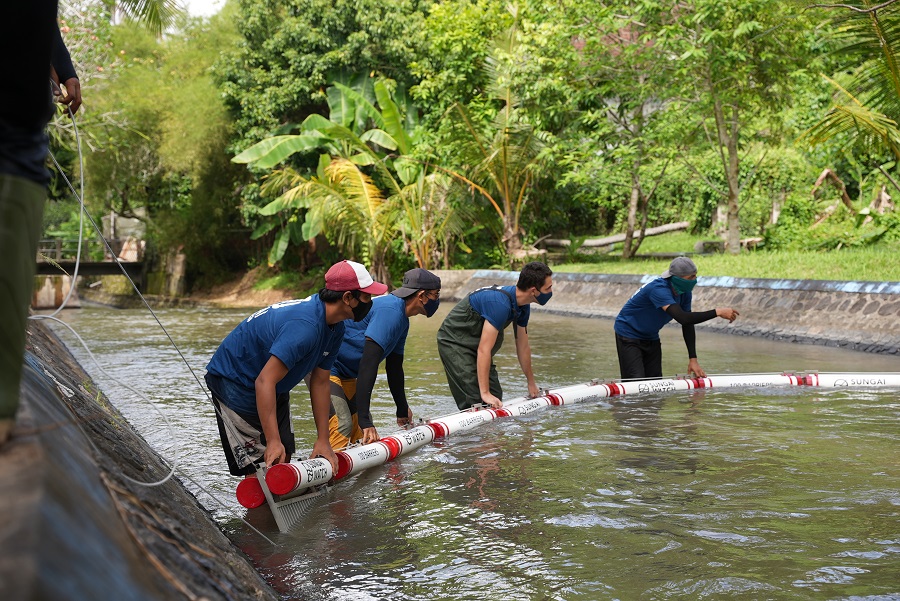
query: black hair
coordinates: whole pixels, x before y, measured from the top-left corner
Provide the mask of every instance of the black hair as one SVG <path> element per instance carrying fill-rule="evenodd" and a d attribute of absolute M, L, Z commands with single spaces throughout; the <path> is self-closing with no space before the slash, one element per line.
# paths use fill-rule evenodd
<path fill-rule="evenodd" d="M 547 278 L 552 275 L 552 272 L 546 264 L 537 261 L 526 264 L 521 271 L 517 283 L 517 288 L 524 291 L 534 287 L 540 290 L 543 286 Z"/>
<path fill-rule="evenodd" d="M 318 292 L 320 300 L 325 303 L 333 303 L 339 301 L 347 291 L 335 291 L 323 287 Z M 351 291 L 351 294 L 358 299 L 358 291 Z"/>

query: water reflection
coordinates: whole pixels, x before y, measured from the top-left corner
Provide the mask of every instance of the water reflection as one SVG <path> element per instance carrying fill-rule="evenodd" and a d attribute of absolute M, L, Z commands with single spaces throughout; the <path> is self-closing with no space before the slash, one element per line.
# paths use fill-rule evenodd
<path fill-rule="evenodd" d="M 829 598 L 898 596 L 900 483 L 897 421 L 900 408 L 895 392 L 807 389 L 711 390 L 653 395 L 552 409 L 488 424 L 337 484 L 294 532 L 280 535 L 267 509 L 241 510 L 233 496 L 236 479 L 227 476 L 209 401 L 151 318 L 143 312 L 88 308 L 65 315 L 90 344 L 104 368 L 141 389 L 173 421 L 171 431 L 133 394 L 98 375 L 96 380 L 149 441 L 167 457 L 180 456 L 183 470 L 213 495 L 186 483 L 272 584 L 288 599 L 562 599 Z M 618 373 L 611 322 L 536 314 L 529 329 L 537 380 L 541 387 L 557 387 L 596 378 L 611 379 Z M 897 358 L 701 332 L 697 335 L 701 363 L 710 374 L 815 369 L 823 371 L 898 371 Z M 437 356 L 434 336 L 448 305 L 433 319 L 412 320 L 405 365 L 411 405 L 417 417 L 435 417 L 455 410 Z M 251 311 L 167 308 L 159 314 L 198 375 L 223 337 Z M 292 398 L 299 448 L 310 448 L 314 435 L 308 397 L 302 387 Z M 664 374 L 676 374 L 688 365 L 679 330 L 663 330 Z M 503 388 L 513 397 L 526 389 L 511 344 L 497 358 Z M 382 374 L 373 395 L 373 417 L 390 432 L 395 409 Z M 275 542 L 274 547 L 239 521 L 241 515 Z M 72 349 L 91 373 L 84 351 Z"/>

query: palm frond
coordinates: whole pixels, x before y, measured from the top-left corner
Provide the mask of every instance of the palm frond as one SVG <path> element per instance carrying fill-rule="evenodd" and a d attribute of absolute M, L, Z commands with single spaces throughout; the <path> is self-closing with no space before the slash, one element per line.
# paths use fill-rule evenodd
<path fill-rule="evenodd" d="M 182 12 L 178 0 L 120 0 L 117 4 L 118 8 L 127 16 L 144 24 L 157 35 L 161 35 L 166 28 L 173 24 L 175 20 Z"/>
<path fill-rule="evenodd" d="M 854 102 L 850 102 L 843 104 L 836 104 L 821 121 L 807 131 L 801 139 L 815 145 L 837 138 L 844 138 L 847 144 L 862 144 L 868 146 L 878 145 L 890 151 L 896 158 L 900 160 L 900 129 L 897 122 L 883 114 L 868 107 Z"/>

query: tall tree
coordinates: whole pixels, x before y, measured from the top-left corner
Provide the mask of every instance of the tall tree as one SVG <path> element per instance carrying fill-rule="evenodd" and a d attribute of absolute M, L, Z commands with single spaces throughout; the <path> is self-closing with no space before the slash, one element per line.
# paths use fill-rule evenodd
<path fill-rule="evenodd" d="M 521 261 L 527 254 L 523 242 L 522 215 L 533 189 L 535 180 L 542 170 L 545 133 L 534 127 L 522 110 L 519 99 L 514 90 L 512 65 L 522 58 L 518 45 L 518 27 L 516 22 L 498 38 L 484 65 L 487 84 L 484 94 L 496 107 L 492 121 L 486 127 L 474 119 L 470 110 L 459 102 L 454 106 L 458 160 L 462 163 L 463 181 L 481 194 L 496 214 L 500 223 L 500 240 L 508 258 Z M 509 7 L 516 17 L 515 7 Z"/>
<path fill-rule="evenodd" d="M 235 116 L 238 138 L 234 147 L 240 151 L 276 132 L 279 127 L 302 122 L 309 114 L 326 112 L 325 90 L 338 72 L 369 73 L 393 79 L 406 88 L 412 83 L 407 66 L 414 58 L 422 23 L 433 0 L 399 0 L 392 2 L 377 0 L 240 0 L 236 22 L 242 41 L 234 51 L 224 54 L 214 70 L 220 80 L 226 101 Z"/>
<path fill-rule="evenodd" d="M 669 151 L 659 126 L 660 118 L 669 106 L 671 75 L 667 61 L 660 60 L 657 39 L 661 15 L 657 5 L 641 2 L 625 2 L 610 6 L 600 3 L 588 3 L 575 7 L 577 16 L 574 26 L 583 58 L 577 71 L 587 84 L 581 95 L 586 105 L 581 115 L 587 129 L 592 132 L 590 148 L 583 158 L 586 165 L 602 171 L 609 177 L 620 179 L 629 191 L 627 198 L 623 258 L 632 258 L 640 246 L 647 223 L 651 201 L 658 182 L 665 175 L 668 162 L 664 157 Z"/>
<path fill-rule="evenodd" d="M 667 22 L 660 30 L 660 54 L 674 61 L 679 91 L 684 107 L 697 117 L 688 131 L 696 139 L 705 140 L 718 155 L 725 181 L 724 189 L 707 178 L 702 178 L 720 195 L 725 215 L 727 248 L 730 253 L 740 253 L 740 213 L 742 192 L 751 182 L 755 169 L 748 169 L 742 181 L 741 162 L 753 148 L 754 136 L 760 141 L 778 115 L 790 93 L 791 72 L 802 68 L 807 50 L 804 37 L 806 22 L 789 4 L 776 0 L 688 0 L 669 3 Z M 765 156 L 759 143 L 755 153 L 758 161 Z"/>

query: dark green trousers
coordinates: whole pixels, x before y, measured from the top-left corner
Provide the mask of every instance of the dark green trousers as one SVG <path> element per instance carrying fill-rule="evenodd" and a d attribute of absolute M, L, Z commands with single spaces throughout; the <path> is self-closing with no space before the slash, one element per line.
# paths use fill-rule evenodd
<path fill-rule="evenodd" d="M 468 295 L 449 312 L 439 329 L 437 337 L 439 354 L 443 365 L 451 392 L 459 409 L 463 410 L 482 402 L 477 376 L 477 350 L 481 338 L 484 320 L 470 305 Z M 489 374 L 490 392 L 502 401 L 502 392 L 496 368 L 492 360 Z M 503 343 L 503 330 L 500 330 L 497 340 L 491 352 L 492 359 Z"/>
<path fill-rule="evenodd" d="M 13 419 L 17 410 L 25 341 L 26 325 L 33 289 L 37 247 L 41 230 L 43 207 L 46 196 L 45 187 L 23 178 L 7 175 L 0 175 L 0 419 Z"/>

